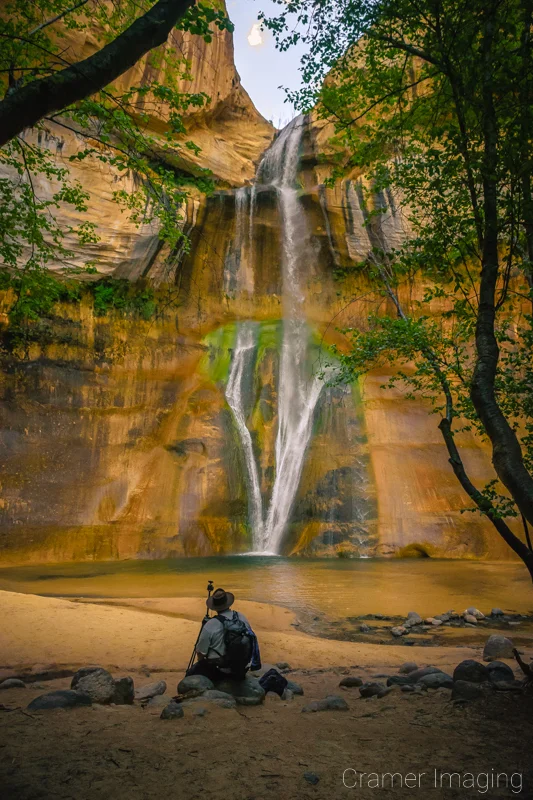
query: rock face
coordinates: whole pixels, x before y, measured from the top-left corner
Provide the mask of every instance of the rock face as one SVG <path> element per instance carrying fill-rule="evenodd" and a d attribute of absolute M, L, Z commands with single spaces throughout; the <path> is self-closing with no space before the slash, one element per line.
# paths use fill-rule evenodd
<path fill-rule="evenodd" d="M 164 314 L 149 321 L 118 312 L 96 317 L 90 300 L 58 306 L 50 326 L 50 342 L 33 345 L 28 362 L 0 374 L 1 447 L 0 563 L 193 556 L 249 551 L 253 529 L 243 447 L 226 395 L 241 320 L 251 322 L 254 340 L 242 384 L 244 417 L 256 458 L 259 488 L 263 499 L 269 498 L 273 488 L 283 328 L 282 223 L 277 190 L 259 179 L 253 189 L 249 184 L 274 133 L 244 92 L 234 66 L 230 33 L 218 33 L 212 46 L 176 32 L 171 43 L 191 59 L 194 81 L 181 88 L 208 93 L 212 103 L 186 120 L 187 136 L 203 148 L 197 157 L 190 150 L 180 166 L 192 173 L 200 165 L 211 169 L 218 186 L 214 196 L 190 198 L 183 223 L 190 237 L 190 249 L 168 254 L 152 228 L 135 229 L 112 203 L 112 193 L 134 176 L 119 177 L 99 162 L 80 162 L 74 175 L 92 194 L 87 220 L 98 223 L 101 242 L 76 251 L 75 266 L 96 260 L 98 272 L 157 286 Z M 301 475 L 281 549 L 286 554 L 357 556 L 405 554 L 508 558 L 508 551 L 485 519 L 460 511 L 469 504 L 458 488 L 434 419 L 422 405 L 381 390 L 387 370 L 366 377 L 364 386 L 325 386 L 317 402 Z M 308 246 L 308 269 L 301 282 L 309 328 L 308 369 L 329 359 L 329 345 L 346 343 L 335 329 L 365 321 L 370 310 L 365 300 L 347 305 L 338 295 L 337 272 L 353 270 L 377 245 L 387 250 L 401 243 L 407 224 L 396 201 L 387 191 L 364 198 L 364 176 L 356 172 L 330 190 L 324 183 L 335 160 L 327 142 L 332 130 L 310 117 L 303 120 L 297 181 Z M 65 161 L 82 146 L 82 138 L 51 126 L 41 141 Z M 460 433 L 479 480 L 491 474 L 490 463 L 477 439 Z M 87 53 L 92 41 L 73 32 L 67 42 L 74 55 Z M 124 88 L 143 78 L 146 59 L 120 80 Z M 345 288 L 350 297 L 366 294 L 360 278 L 351 276 Z M 155 133 L 162 132 L 166 123 L 155 114 L 149 119 Z"/>

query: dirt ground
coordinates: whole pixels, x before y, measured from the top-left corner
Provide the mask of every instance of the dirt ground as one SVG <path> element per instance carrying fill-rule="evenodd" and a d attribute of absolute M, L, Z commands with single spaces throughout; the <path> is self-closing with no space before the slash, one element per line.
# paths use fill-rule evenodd
<path fill-rule="evenodd" d="M 183 719 L 164 721 L 159 718 L 161 710 L 131 706 L 81 708 L 44 712 L 22 713 L 29 701 L 44 690 L 36 688 L 2 691 L 2 703 L 17 710 L 0 712 L 0 795 L 7 800 L 101 800 L 159 800 L 163 798 L 247 800 L 281 800 L 391 797 L 446 798 L 533 798 L 533 765 L 530 748 L 533 741 L 533 701 L 501 693 L 484 705 L 454 706 L 446 689 L 416 697 L 396 690 L 382 700 L 361 700 L 357 688 L 343 691 L 350 710 L 301 714 L 304 703 L 339 691 L 339 671 L 312 675 L 296 672 L 290 675 L 304 686 L 305 696 L 286 703 L 269 694 L 264 706 L 229 710 L 208 706 L 207 716 L 196 718 L 188 708 Z M 507 773 L 517 789 L 519 779 L 511 773 L 522 773 L 522 791 L 470 788 L 434 787 L 434 771 L 473 773 L 484 788 L 487 774 Z M 408 785 L 390 787 L 390 777 L 383 777 L 383 788 L 343 787 L 343 772 L 348 786 L 354 783 L 354 769 L 361 773 L 425 773 L 416 788 Z M 180 674 L 166 673 L 149 677 L 133 675 L 137 685 L 164 677 L 172 693 Z M 69 687 L 69 678 L 48 682 L 46 689 Z M 304 775 L 310 771 L 320 778 L 316 785 L 309 784 Z M 359 670 L 363 678 L 372 674 Z"/>
<path fill-rule="evenodd" d="M 449 671 L 464 658 L 481 656 L 479 647 L 392 647 L 317 639 L 291 630 L 291 617 L 268 608 L 252 609 L 264 648 L 263 661 L 288 661 L 294 668 L 289 677 L 303 686 L 305 695 L 286 702 L 268 694 L 264 706 L 223 709 L 206 704 L 207 714 L 198 718 L 189 706 L 181 720 L 160 720 L 161 708 L 134 706 L 98 706 L 42 712 L 27 712 L 27 704 L 36 696 L 52 689 L 70 687 L 70 678 L 43 681 L 0 692 L 0 800 L 196 800 L 282 800 L 354 798 L 484 798 L 533 800 L 533 697 L 495 692 L 488 700 L 457 707 L 451 702 L 449 689 L 416 696 L 396 690 L 383 699 L 361 699 L 357 688 L 339 689 L 342 674 L 356 674 L 365 680 L 383 674 L 395 674 L 402 661 L 415 660 L 419 665 L 436 664 Z M 186 663 L 197 626 L 185 616 L 197 614 L 195 605 L 169 609 L 162 616 L 157 608 L 120 608 L 0 592 L 3 625 L 0 634 L 0 670 L 4 677 L 17 665 L 35 665 L 55 661 L 76 666 L 96 662 L 111 669 L 115 677 L 131 674 L 137 687 L 164 678 L 168 693 L 173 695 Z M 306 702 L 341 693 L 350 710 L 300 713 Z M 457 773 L 450 789 L 448 777 L 439 785 L 440 772 Z M 312 786 L 304 774 L 311 773 L 319 780 Z M 489 785 L 500 773 L 500 789 Z M 504 772 L 514 784 L 505 788 Z"/>

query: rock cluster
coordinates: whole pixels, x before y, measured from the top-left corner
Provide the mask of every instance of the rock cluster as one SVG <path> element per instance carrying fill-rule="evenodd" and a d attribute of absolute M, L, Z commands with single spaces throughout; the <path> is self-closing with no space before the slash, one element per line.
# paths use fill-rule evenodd
<path fill-rule="evenodd" d="M 395 638 L 404 637 L 411 633 L 424 633 L 442 626 L 451 627 L 471 627 L 493 623 L 510 626 L 520 624 L 520 620 L 515 619 L 518 615 L 522 620 L 524 615 L 506 614 L 499 608 L 493 608 L 488 616 L 474 606 L 470 606 L 460 613 L 452 609 L 436 615 L 423 618 L 416 612 L 412 611 L 408 612 L 407 617 L 402 623 L 391 626 L 390 633 Z M 513 657 L 508 648 L 503 648 L 499 655 L 493 657 Z M 369 615 L 369 617 L 379 619 L 393 619 L 379 614 Z M 360 631 L 371 632 L 372 628 L 365 624 L 360 626 Z M 493 639 L 503 639 L 503 636 L 494 636 Z M 504 656 L 503 651 L 510 654 Z"/>
<path fill-rule="evenodd" d="M 488 639 L 485 648 L 485 661 L 489 661 L 488 666 L 472 659 L 464 660 L 454 668 L 453 676 L 434 666 L 419 667 L 412 661 L 401 665 L 396 675 L 378 677 L 387 677 L 386 684 L 374 681 L 365 682 L 358 676 L 345 676 L 340 682 L 339 686 L 345 689 L 358 687 L 361 698 L 383 698 L 398 686 L 403 693 L 421 694 L 430 690 L 451 690 L 451 700 L 459 702 L 472 701 L 486 696 L 495 690 L 504 691 L 523 691 L 523 682 L 516 680 L 512 667 L 492 656 L 496 652 L 512 653 L 513 646 L 510 640 L 495 636 Z M 321 710 L 309 707 L 309 710 Z"/>

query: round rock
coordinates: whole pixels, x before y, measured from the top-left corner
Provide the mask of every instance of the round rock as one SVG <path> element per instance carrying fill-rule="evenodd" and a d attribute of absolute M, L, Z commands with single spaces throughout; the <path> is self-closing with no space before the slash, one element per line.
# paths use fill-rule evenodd
<path fill-rule="evenodd" d="M 227 679 L 220 681 L 217 685 L 217 689 L 230 695 L 236 699 L 237 704 L 242 705 L 258 705 L 264 702 L 265 692 L 256 678 L 248 676 L 243 680 L 238 681 Z"/>
<path fill-rule="evenodd" d="M 485 665 L 472 659 L 468 659 L 461 662 L 455 669 L 453 675 L 453 680 L 468 681 L 474 683 L 482 683 L 488 681 L 490 677 L 489 671 Z"/>
<path fill-rule="evenodd" d="M 340 687 L 345 687 L 349 688 L 358 687 L 362 686 L 364 682 L 360 677 L 356 676 L 347 676 L 342 678 L 339 684 Z"/>
<path fill-rule="evenodd" d="M 167 686 L 166 682 L 163 680 L 142 686 L 135 694 L 135 698 L 140 701 L 147 700 L 158 695 L 162 695 L 166 692 Z"/>
<path fill-rule="evenodd" d="M 489 675 L 489 679 L 493 682 L 508 681 L 515 681 L 515 676 L 512 668 L 503 662 L 499 661 L 493 661 L 488 663 L 486 668 Z"/>
<path fill-rule="evenodd" d="M 418 683 L 420 679 L 426 675 L 438 673 L 441 673 L 441 670 L 433 666 L 425 666 L 427 667 L 420 668 L 411 672 L 408 676 L 411 683 Z"/>
<path fill-rule="evenodd" d="M 21 688 L 26 688 L 26 684 L 21 680 L 17 678 L 9 678 L 0 683 L 0 690 L 6 689 Z"/>
<path fill-rule="evenodd" d="M 405 626 L 401 625 L 402 626 L 396 626 L 392 628 L 391 629 L 391 634 L 395 637 L 400 637 L 404 635 L 408 632 L 408 630 Z"/>
<path fill-rule="evenodd" d="M 513 642 L 509 639 L 501 635 L 491 635 L 485 644 L 483 655 L 483 659 L 485 662 L 489 662 L 504 658 L 513 658 Z"/>
<path fill-rule="evenodd" d="M 362 685 L 359 690 L 361 697 L 365 698 L 369 698 L 374 696 L 378 696 L 386 688 L 383 684 L 375 682 L 370 682 Z"/>
<path fill-rule="evenodd" d="M 186 694 L 192 691 L 199 691 L 201 692 L 209 690 L 214 690 L 215 687 L 213 682 L 207 677 L 200 675 L 192 675 L 190 676 L 186 676 L 178 683 L 177 690 L 178 694 Z"/>
<path fill-rule="evenodd" d="M 159 718 L 165 720 L 178 719 L 184 717 L 184 711 L 181 704 L 172 701 L 164 708 Z"/>
<path fill-rule="evenodd" d="M 418 665 L 414 662 L 406 662 L 401 665 L 398 671 L 402 675 L 406 675 L 413 672 L 418 669 Z"/>
<path fill-rule="evenodd" d="M 72 690 L 58 690 L 36 697 L 28 706 L 28 711 L 51 710 L 61 708 L 73 708 L 79 706 L 92 706 L 91 697 L 84 693 Z"/>
<path fill-rule="evenodd" d="M 296 682 L 287 679 L 287 683 L 286 690 L 291 691 L 293 695 L 297 695 L 304 696 L 304 690 L 302 686 Z"/>
<path fill-rule="evenodd" d="M 426 675 L 421 677 L 418 682 L 423 686 L 429 689 L 439 689 L 441 688 L 452 689 L 454 685 L 453 677 L 445 673 L 439 672 Z"/>
<path fill-rule="evenodd" d="M 71 689 L 85 694 L 89 696 L 94 703 L 105 704 L 110 703 L 113 699 L 115 691 L 115 682 L 112 676 L 108 671 L 101 667 L 86 667 L 77 671 L 73 677 L 71 683 Z"/>

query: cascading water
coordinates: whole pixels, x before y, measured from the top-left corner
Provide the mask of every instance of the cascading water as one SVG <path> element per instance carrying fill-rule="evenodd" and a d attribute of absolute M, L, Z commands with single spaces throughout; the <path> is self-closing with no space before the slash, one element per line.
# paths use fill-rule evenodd
<path fill-rule="evenodd" d="M 296 184 L 303 124 L 303 117 L 298 117 L 286 127 L 266 154 L 258 169 L 258 179 L 262 184 L 276 188 L 282 225 L 283 335 L 281 349 L 278 390 L 278 425 L 275 450 L 276 470 L 272 493 L 265 520 L 263 514 L 259 477 L 250 433 L 246 425 L 242 396 L 242 384 L 247 354 L 253 349 L 253 331 L 248 323 L 242 324 L 238 332 L 226 394 L 229 405 L 233 412 L 243 449 L 247 468 L 254 551 L 278 554 L 300 482 L 306 450 L 311 436 L 314 411 L 323 385 L 319 377 L 311 374 L 308 365 L 309 330 L 305 318 L 302 282 L 303 268 L 308 269 L 312 257 L 304 213 L 299 200 Z M 250 200 L 250 242 L 256 188 L 252 188 Z M 242 240 L 242 219 L 236 222 L 236 236 Z"/>
<path fill-rule="evenodd" d="M 248 322 L 242 324 L 239 329 L 233 353 L 232 366 L 226 389 L 226 398 L 231 409 L 237 426 L 243 450 L 247 472 L 248 482 L 249 512 L 254 535 L 254 542 L 261 542 L 263 537 L 263 523 L 262 500 L 258 471 L 250 432 L 247 427 L 243 398 L 243 380 L 248 366 L 253 360 L 255 348 L 253 325 Z"/>

